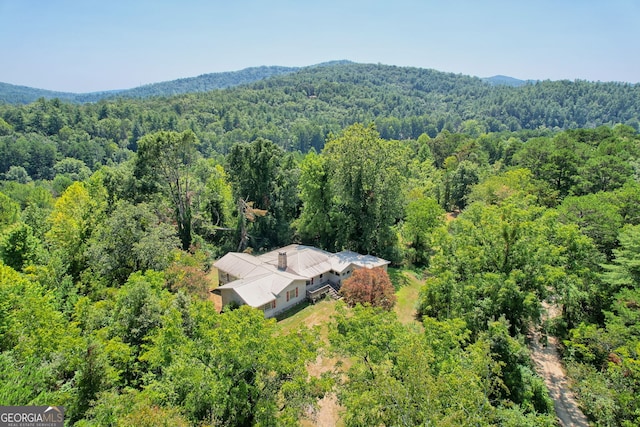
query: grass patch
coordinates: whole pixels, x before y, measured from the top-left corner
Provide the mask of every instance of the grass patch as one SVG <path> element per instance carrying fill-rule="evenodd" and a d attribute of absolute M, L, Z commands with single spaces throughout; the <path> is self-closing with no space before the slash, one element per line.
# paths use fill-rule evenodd
<path fill-rule="evenodd" d="M 276 320 L 280 322 L 281 321 L 290 317 L 294 316 L 306 308 L 310 305 L 310 301 L 306 300 L 302 302 L 279 314 L 275 316 Z"/>
<path fill-rule="evenodd" d="M 328 343 L 328 324 L 332 315 L 335 314 L 335 309 L 336 301 L 331 299 L 326 299 L 314 304 L 306 303 L 300 305 L 303 306 L 293 312 L 287 316 L 278 321 L 278 325 L 283 334 L 287 334 L 292 332 L 302 325 L 309 327 L 319 326 L 322 339 Z M 288 315 L 288 312 L 283 313 Z M 296 309 L 295 306 L 292 310 Z"/>
<path fill-rule="evenodd" d="M 387 272 L 392 283 L 396 291 L 397 292 L 404 287 L 410 284 L 410 283 L 403 269 L 394 268 L 392 267 L 388 267 Z"/>
<path fill-rule="evenodd" d="M 416 277 L 413 272 L 408 271 L 398 270 L 397 274 L 402 277 L 404 285 L 396 292 L 397 300 L 394 310 L 396 313 L 400 322 L 404 324 L 417 323 L 415 305 L 418 299 L 419 292 L 424 283 L 424 281 Z"/>

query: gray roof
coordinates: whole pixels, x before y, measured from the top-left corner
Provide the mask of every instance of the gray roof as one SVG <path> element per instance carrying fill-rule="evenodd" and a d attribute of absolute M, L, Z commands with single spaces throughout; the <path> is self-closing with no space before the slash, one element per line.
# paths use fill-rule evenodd
<path fill-rule="evenodd" d="M 257 258 L 249 254 L 234 252 L 229 252 L 213 264 L 215 267 L 237 278 L 243 278 L 249 276 L 254 269 L 262 264 Z"/>
<path fill-rule="evenodd" d="M 267 264 L 277 268 L 278 264 L 278 255 L 283 252 L 287 254 L 287 271 L 307 279 L 328 272 L 331 268 L 330 258 L 332 254 L 323 250 L 309 246 L 293 244 L 264 254 L 257 258 Z"/>
<path fill-rule="evenodd" d="M 332 255 L 332 269 L 340 273 L 350 266 L 370 268 L 381 267 L 390 263 L 390 262 L 372 255 L 364 255 L 350 251 L 343 251 Z"/>
<path fill-rule="evenodd" d="M 260 307 L 275 300 L 276 296 L 270 292 L 261 285 L 261 280 L 270 274 L 265 275 L 261 275 L 248 279 L 239 279 L 219 287 L 222 290 L 231 289 L 237 293 L 247 304 L 255 308 Z"/>

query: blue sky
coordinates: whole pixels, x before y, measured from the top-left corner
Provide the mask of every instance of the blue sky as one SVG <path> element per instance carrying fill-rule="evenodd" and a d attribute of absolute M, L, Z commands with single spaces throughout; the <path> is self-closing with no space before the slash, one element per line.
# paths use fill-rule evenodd
<path fill-rule="evenodd" d="M 359 62 L 418 67 L 484 77 L 501 74 L 523 79 L 583 79 L 587 80 L 640 82 L 640 0 L 421 0 L 366 1 L 356 0 L 249 0 L 203 1 L 127 0 L 0 0 L 0 49 L 3 59 L 0 69 L 0 82 L 64 91 L 83 92 L 130 88 L 144 84 L 262 65 L 304 66 L 331 60 L 346 59 Z"/>

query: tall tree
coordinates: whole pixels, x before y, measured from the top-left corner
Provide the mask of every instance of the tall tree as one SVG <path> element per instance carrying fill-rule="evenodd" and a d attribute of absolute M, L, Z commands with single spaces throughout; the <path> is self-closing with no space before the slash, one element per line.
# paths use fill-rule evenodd
<path fill-rule="evenodd" d="M 298 168 L 291 156 L 285 154 L 283 150 L 271 141 L 263 138 L 258 138 L 250 143 L 242 143 L 234 145 L 226 159 L 229 172 L 229 177 L 233 185 L 234 194 L 240 207 L 251 203 L 251 208 L 266 211 L 268 214 L 254 220 L 247 231 L 252 239 L 252 244 L 257 248 L 270 248 L 290 243 L 291 239 L 290 225 L 297 214 L 298 197 L 296 192 L 298 181 Z M 246 218 L 241 213 L 238 221 L 243 222 Z"/>
<path fill-rule="evenodd" d="M 198 155 L 197 148 L 199 143 L 198 139 L 192 131 L 188 130 L 180 133 L 173 131 L 161 131 L 146 135 L 138 141 L 138 155 L 136 165 L 136 176 L 147 176 L 155 179 L 158 184 L 164 189 L 172 201 L 174 207 L 179 236 L 184 250 L 189 249 L 192 239 L 191 229 L 192 225 L 191 200 L 192 168 Z"/>
<path fill-rule="evenodd" d="M 354 124 L 348 128 L 339 136 L 328 142 L 323 152 L 327 159 L 327 167 L 331 182 L 332 201 L 331 220 L 337 234 L 337 247 L 351 249 L 359 252 L 395 258 L 396 234 L 392 227 L 403 217 L 405 196 L 402 190 L 406 181 L 408 158 L 408 148 L 397 141 L 386 141 L 380 138 L 373 125 Z"/>
<path fill-rule="evenodd" d="M 172 251 L 179 243 L 173 227 L 159 221 L 158 217 L 152 212 L 147 204 L 133 205 L 126 201 L 118 201 L 108 218 L 101 224 L 97 226 L 88 242 L 86 254 L 88 264 L 99 279 L 104 280 L 108 283 L 121 285 L 127 280 L 131 273 L 151 269 L 162 271 L 169 265 Z"/>
<path fill-rule="evenodd" d="M 80 182 L 75 182 L 65 190 L 61 197 L 56 201 L 55 206 L 49 217 L 50 229 L 45 236 L 46 240 L 59 255 L 68 268 L 68 272 L 77 277 L 82 269 L 84 269 L 86 260 L 84 251 L 86 242 L 92 231 L 92 226 L 101 213 L 97 202 L 92 198 L 86 185 Z"/>
<path fill-rule="evenodd" d="M 227 425 L 245 426 L 260 425 L 298 425 L 302 415 L 313 406 L 312 401 L 323 394 L 322 380 L 309 377 L 305 364 L 316 359 L 317 337 L 304 327 L 291 334 L 280 334 L 273 319 L 265 319 L 261 311 L 245 306 L 219 316 L 208 301 L 193 301 L 183 313 L 174 307 L 163 317 L 164 327 L 157 330 L 149 342 L 148 351 L 143 357 L 157 374 L 147 387 L 161 403 L 180 406 L 194 425 L 223 423 Z M 188 315 L 193 320 L 187 336 Z"/>
<path fill-rule="evenodd" d="M 336 231 L 331 223 L 332 194 L 326 156 L 317 154 L 313 149 L 303 159 L 300 166 L 301 171 L 299 184 L 300 198 L 302 202 L 302 210 L 299 218 L 296 223 L 296 227 L 303 241 L 312 243 L 317 246 L 332 251 L 336 249 Z"/>
<path fill-rule="evenodd" d="M 558 224 L 555 212 L 537 207 L 525 199 L 506 199 L 499 205 L 488 206 L 477 203 L 470 206 L 455 220 L 449 223 L 449 230 L 436 234 L 436 244 L 437 250 L 430 263 L 430 271 L 433 275 L 422 289 L 418 309 L 421 314 L 441 318 L 463 317 L 473 332 L 485 329 L 489 320 L 504 316 L 509 323 L 512 333 L 524 332 L 530 323 L 539 321 L 540 302 L 552 288 L 561 288 L 569 281 L 578 288 L 584 284 L 580 279 L 589 272 L 588 256 L 583 259 L 582 254 L 592 255 L 592 252 L 568 245 L 570 239 L 563 240 L 559 237 L 568 235 L 564 225 Z M 579 244 L 594 247 L 587 238 Z"/>
<path fill-rule="evenodd" d="M 426 197 L 421 195 L 409 202 L 406 208 L 406 215 L 402 226 L 401 233 L 403 241 L 406 246 L 405 253 L 405 257 L 407 261 L 418 266 L 423 266 L 427 264 L 431 254 L 431 233 L 439 226 L 444 225 L 444 216 L 445 212 L 434 198 Z"/>
<path fill-rule="evenodd" d="M 12 200 L 8 196 L 1 192 L 0 193 L 0 231 L 4 228 L 18 221 L 20 214 L 20 206 Z"/>

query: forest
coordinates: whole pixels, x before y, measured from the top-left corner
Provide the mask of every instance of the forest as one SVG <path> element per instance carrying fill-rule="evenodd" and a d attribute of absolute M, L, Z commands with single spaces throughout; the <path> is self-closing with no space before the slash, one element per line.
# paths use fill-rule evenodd
<path fill-rule="evenodd" d="M 83 104 L 42 98 L 25 105 L 0 104 L 0 402 L 4 405 L 63 405 L 68 426 L 200 426 L 299 425 L 313 419 L 323 398 L 334 395 L 340 407 L 339 425 L 457 425 L 557 426 L 553 403 L 531 360 L 527 343 L 531 327 L 559 338 L 563 361 L 582 410 L 595 426 L 640 426 L 640 165 L 640 86 L 619 83 L 535 82 L 516 87 L 491 85 L 476 78 L 411 68 L 339 63 L 280 75 L 239 86 L 198 93 L 130 99 L 124 97 Z M 209 294 L 218 279 L 211 263 L 229 251 L 262 252 L 296 242 L 332 251 L 347 249 L 391 260 L 391 283 L 400 291 L 405 272 L 423 284 L 412 305 L 416 318 L 407 323 L 389 306 L 338 302 L 325 325 L 286 327 L 250 307 L 215 309 Z M 320 359 L 336 361 L 321 375 L 309 368 Z M 549 321 L 545 315 L 549 304 L 560 307 L 560 316 Z"/>

